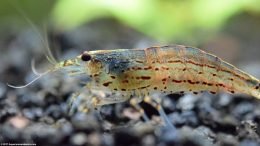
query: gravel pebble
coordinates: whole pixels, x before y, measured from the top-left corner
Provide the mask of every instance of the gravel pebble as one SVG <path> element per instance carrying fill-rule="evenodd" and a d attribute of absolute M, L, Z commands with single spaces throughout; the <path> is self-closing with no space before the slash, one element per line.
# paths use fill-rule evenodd
<path fill-rule="evenodd" d="M 83 145 L 87 143 L 87 135 L 86 134 L 81 132 L 82 133 L 78 133 L 72 136 L 70 139 L 71 144 L 76 145 Z"/>

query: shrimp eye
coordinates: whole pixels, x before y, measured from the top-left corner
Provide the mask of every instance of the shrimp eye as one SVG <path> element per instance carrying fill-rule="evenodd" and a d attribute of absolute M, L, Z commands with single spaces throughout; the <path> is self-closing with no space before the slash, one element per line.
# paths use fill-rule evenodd
<path fill-rule="evenodd" d="M 91 55 L 86 52 L 84 52 L 81 56 L 82 61 L 87 61 L 91 60 Z"/>

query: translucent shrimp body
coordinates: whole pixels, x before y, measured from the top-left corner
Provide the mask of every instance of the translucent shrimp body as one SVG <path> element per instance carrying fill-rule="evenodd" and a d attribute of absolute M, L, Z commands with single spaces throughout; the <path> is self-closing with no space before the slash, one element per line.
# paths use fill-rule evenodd
<path fill-rule="evenodd" d="M 93 51 L 87 52 L 91 57 L 91 60 L 86 62 L 85 67 L 95 86 L 108 89 L 115 92 L 126 93 L 126 95 L 136 94 L 140 93 L 146 95 L 156 92 L 166 93 L 185 92 L 192 92 L 196 94 L 202 91 L 208 91 L 212 93 L 225 92 L 251 95 L 259 99 L 260 98 L 259 80 L 249 75 L 229 64 L 217 57 L 196 48 L 189 47 L 178 45 L 171 46 L 153 47 L 143 49 L 130 49 L 108 50 Z M 124 98 L 128 98 L 131 96 L 127 96 Z"/>
<path fill-rule="evenodd" d="M 128 49 L 102 50 L 85 52 L 73 59 L 66 60 L 55 64 L 54 67 L 44 73 L 39 75 L 35 80 L 24 86 L 9 86 L 17 88 L 22 88 L 27 86 L 42 76 L 55 71 L 61 71 L 71 76 L 77 76 L 79 75 L 88 78 L 88 82 L 86 83 L 86 87 L 91 89 L 106 90 L 122 95 L 114 98 L 114 96 L 104 98 L 92 97 L 89 95 L 80 95 L 87 88 L 83 88 L 80 92 L 75 93 L 70 106 L 78 107 L 77 103 L 87 104 L 85 109 L 93 108 L 107 104 L 122 102 L 127 100 L 134 96 L 139 97 L 138 101 L 142 101 L 146 97 L 155 93 L 160 93 L 167 94 L 179 92 L 181 93 L 190 92 L 196 94 L 203 91 L 208 91 L 212 93 L 227 92 L 234 94 L 246 94 L 260 99 L 260 84 L 259 80 L 227 63 L 215 56 L 207 53 L 199 49 L 195 48 L 178 45 L 153 47 L 142 49 Z"/>

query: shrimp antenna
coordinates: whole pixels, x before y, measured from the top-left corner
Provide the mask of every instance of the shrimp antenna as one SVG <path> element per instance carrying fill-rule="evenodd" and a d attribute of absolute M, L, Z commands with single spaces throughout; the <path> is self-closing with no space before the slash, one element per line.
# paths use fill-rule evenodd
<path fill-rule="evenodd" d="M 42 73 L 40 73 L 36 70 L 35 65 L 35 61 L 33 58 L 31 61 L 31 67 L 34 74 L 37 75 L 33 80 L 28 83 L 24 85 L 20 86 L 10 85 L 12 84 L 7 83 L 7 87 L 8 86 L 12 88 L 18 88 L 16 89 L 20 88 L 24 88 L 30 85 L 45 75 L 52 71 L 55 71 L 52 69 L 50 69 Z"/>
<path fill-rule="evenodd" d="M 46 33 L 46 29 L 44 29 L 44 35 L 45 33 L 44 38 L 41 34 L 39 30 L 36 26 L 26 15 L 22 9 L 18 6 L 17 5 L 16 3 L 10 1 L 9 3 L 21 14 L 19 15 L 22 15 L 27 22 L 33 29 L 34 30 L 41 41 L 41 42 L 47 50 L 46 55 L 45 55 L 47 60 L 52 64 L 56 64 L 57 62 L 53 55 L 52 54 L 50 50 L 50 49 Z"/>
<path fill-rule="evenodd" d="M 26 17 L 26 15 L 22 9 L 15 3 L 10 1 L 9 4 L 11 4 L 29 24 L 33 29 L 36 33 L 44 46 L 47 50 L 46 55 L 46 59 L 53 65 L 57 63 L 56 59 L 53 56 L 50 50 L 46 33 L 45 31 L 45 37 L 42 36 L 39 30 L 31 20 Z M 7 82 L 7 86 L 14 88 L 24 88 L 30 85 L 51 71 L 53 70 L 49 70 L 43 73 L 40 73 L 36 70 L 35 65 L 35 61 L 33 58 L 31 62 L 31 67 L 34 74 L 38 76 L 37 77 L 33 79 L 33 80 L 26 84 L 21 86 L 15 86 L 8 83 Z"/>
<path fill-rule="evenodd" d="M 45 55 L 47 60 L 54 65 L 55 63 L 56 65 L 58 61 L 56 60 L 51 51 L 49 45 L 48 37 L 47 36 L 47 32 L 46 25 L 43 26 L 44 31 L 43 29 L 44 37 L 45 42 L 44 40 L 44 42 L 46 46 L 45 49 L 46 47 L 46 53 L 45 51 L 46 54 Z"/>
<path fill-rule="evenodd" d="M 39 73 L 36 68 L 35 65 L 35 61 L 34 57 L 31 61 L 31 67 L 34 74 L 39 76 L 40 75 L 44 73 Z"/>
<path fill-rule="evenodd" d="M 49 70 L 41 74 L 38 74 L 38 76 L 28 83 L 24 85 L 20 86 L 10 85 L 12 84 L 7 83 L 7 87 L 8 85 L 9 87 L 18 89 L 19 88 L 24 88 L 30 85 L 39 79 L 43 76 L 50 72 L 52 70 Z"/>

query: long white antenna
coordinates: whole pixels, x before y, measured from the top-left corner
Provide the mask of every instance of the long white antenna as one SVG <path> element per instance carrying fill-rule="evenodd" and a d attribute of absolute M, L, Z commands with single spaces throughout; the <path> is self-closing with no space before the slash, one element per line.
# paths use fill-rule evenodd
<path fill-rule="evenodd" d="M 44 26 L 44 38 L 41 34 L 41 33 L 34 23 L 28 18 L 23 10 L 13 2 L 10 1 L 9 3 L 18 11 L 27 22 L 33 29 L 33 31 L 35 31 L 37 36 L 38 36 L 41 41 L 41 42 L 43 45 L 47 50 L 48 51 L 44 53 L 46 53 L 46 57 L 49 62 L 53 64 L 56 64 L 57 62 L 55 58 L 52 54 L 50 50 L 49 44 L 46 32 L 46 28 Z"/>
<path fill-rule="evenodd" d="M 8 86 L 12 88 L 18 88 L 16 89 L 20 88 L 24 88 L 30 85 L 39 79 L 43 76 L 50 72 L 50 70 L 47 71 L 41 74 L 38 74 L 38 76 L 28 83 L 24 85 L 20 86 L 10 85 L 12 84 L 7 83 L 7 87 Z"/>
<path fill-rule="evenodd" d="M 44 73 L 39 73 L 36 69 L 35 65 L 35 61 L 34 57 L 31 61 L 31 67 L 34 74 L 38 76 L 42 74 Z"/>
<path fill-rule="evenodd" d="M 46 25 L 43 25 L 43 30 L 44 28 L 43 32 L 44 34 L 43 39 L 46 46 L 47 51 L 46 54 L 47 52 L 46 56 L 47 60 L 51 62 L 52 64 L 56 64 L 57 62 L 57 61 L 53 55 L 50 48 L 48 39 Z"/>

